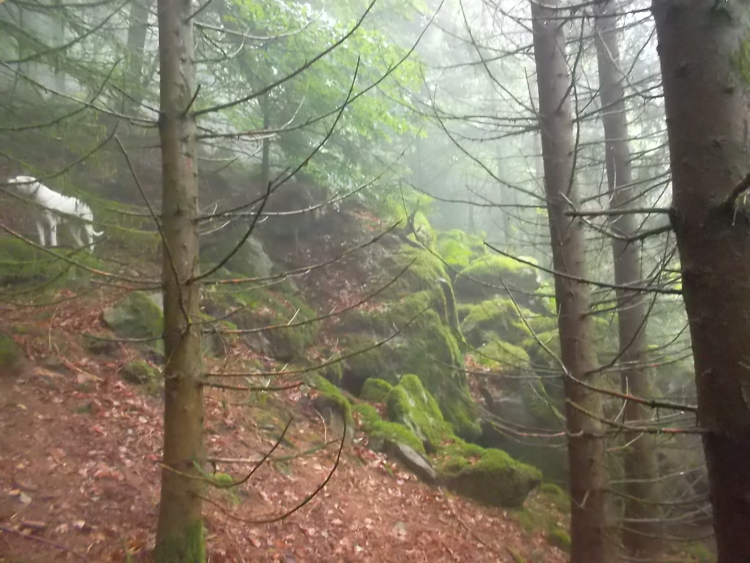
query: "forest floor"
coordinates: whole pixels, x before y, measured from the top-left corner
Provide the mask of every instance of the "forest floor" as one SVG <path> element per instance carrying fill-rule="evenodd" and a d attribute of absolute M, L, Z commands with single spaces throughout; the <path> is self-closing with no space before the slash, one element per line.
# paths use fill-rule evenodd
<path fill-rule="evenodd" d="M 48 308 L 32 309 L 0 304 L 0 329 L 10 333 L 27 354 L 23 366 L 12 373 L 0 373 L 0 563 L 21 563 L 146 561 L 153 545 L 159 495 L 163 408 L 160 396 L 123 382 L 118 373 L 123 364 L 138 353 L 121 343 L 111 356 L 92 356 L 81 347 L 82 332 L 102 333 L 100 314 L 106 299 L 93 295 L 81 300 L 64 301 Z M 340 561 L 439 562 L 564 562 L 565 554 L 545 541 L 543 532 L 524 531 L 511 511 L 485 507 L 422 483 L 394 461 L 361 445 L 361 433 L 342 451 L 340 461 L 326 486 L 300 509 L 280 521 L 263 524 L 295 508 L 324 483 L 335 464 L 340 443 L 313 408 L 308 393 L 296 388 L 279 393 L 255 395 L 249 402 L 214 389 L 206 392 L 205 445 L 219 470 L 241 480 L 276 443 L 290 415 L 295 419 L 273 455 L 239 488 L 211 491 L 204 508 L 210 562 L 282 561 L 289 563 Z M 528 503 L 542 502 L 532 495 Z"/>

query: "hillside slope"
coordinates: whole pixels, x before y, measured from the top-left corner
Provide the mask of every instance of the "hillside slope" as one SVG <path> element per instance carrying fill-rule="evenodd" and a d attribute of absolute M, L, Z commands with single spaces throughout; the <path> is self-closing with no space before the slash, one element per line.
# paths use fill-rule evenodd
<path fill-rule="evenodd" d="M 2 368 L 0 384 L 0 561 L 34 563 L 57 561 L 145 561 L 153 540 L 160 472 L 161 406 L 158 394 L 122 381 L 120 370 L 138 352 L 121 342 L 102 355 L 92 355 L 81 346 L 81 332 L 102 332 L 101 310 L 114 296 L 95 291 L 83 298 L 32 309 L 0 305 L 0 332 L 11 334 L 26 356 L 15 366 Z M 268 461 L 242 486 L 228 490 L 211 490 L 206 507 L 209 552 L 212 562 L 286 561 L 453 561 L 564 562 L 564 553 L 546 543 L 541 532 L 525 532 L 518 522 L 533 520 L 533 513 L 555 513 L 535 492 L 522 514 L 487 508 L 420 483 L 396 463 L 363 447 L 360 434 L 343 450 L 338 468 L 322 491 L 296 513 L 277 523 L 253 524 L 282 514 L 299 504 L 324 481 L 334 465 L 339 444 L 312 405 L 307 386 L 278 393 L 258 393 L 248 402 L 233 404 L 229 395 L 216 390 L 206 391 L 206 449 L 217 470 L 242 479 L 278 439 L 289 417 L 294 419 L 285 438 Z"/>

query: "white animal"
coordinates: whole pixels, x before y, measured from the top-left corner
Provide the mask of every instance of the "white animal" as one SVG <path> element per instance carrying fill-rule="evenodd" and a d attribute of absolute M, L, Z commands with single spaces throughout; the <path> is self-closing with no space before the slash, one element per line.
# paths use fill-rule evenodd
<path fill-rule="evenodd" d="M 42 215 L 49 228 L 49 246 L 57 247 L 57 228 L 59 223 L 65 223 L 78 247 L 88 246 L 89 250 L 93 252 L 94 236 L 100 236 L 104 233 L 95 231 L 93 225 L 93 214 L 89 206 L 76 198 L 63 195 L 50 189 L 39 182 L 36 178 L 28 176 L 18 176 L 12 179 L 8 180 L 8 184 L 14 184 L 16 190 L 43 207 Z M 45 230 L 42 220 L 38 218 L 36 223 L 40 244 L 45 247 Z M 86 240 L 85 244 L 81 234 Z"/>

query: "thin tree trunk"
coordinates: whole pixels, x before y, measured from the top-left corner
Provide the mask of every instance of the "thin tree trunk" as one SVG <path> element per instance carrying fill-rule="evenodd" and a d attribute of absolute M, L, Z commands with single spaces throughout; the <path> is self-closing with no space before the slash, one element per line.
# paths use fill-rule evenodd
<path fill-rule="evenodd" d="M 199 271 L 198 251 L 199 245 L 197 224 L 198 206 L 197 164 L 195 159 L 196 137 L 195 121 L 189 109 L 195 90 L 195 71 L 192 60 L 193 46 L 191 0 L 158 0 L 160 75 L 160 132 L 162 151 L 163 197 L 162 204 L 164 313 L 165 385 L 164 445 L 161 496 L 156 538 L 155 560 L 159 563 L 202 563 L 205 559 L 200 478 L 196 479 L 204 457 L 202 437 L 203 415 L 202 383 L 202 362 L 199 329 L 193 323 L 199 314 L 199 296 L 197 284 L 188 283 Z"/>
<path fill-rule="evenodd" d="M 270 175 L 270 150 L 271 140 L 268 136 L 263 138 L 262 145 L 261 177 L 262 179 L 262 189 L 267 189 L 271 178 Z M 267 93 L 262 96 L 260 101 L 263 119 L 263 127 L 264 131 L 270 130 L 271 122 L 269 93 Z"/>
<path fill-rule="evenodd" d="M 595 5 L 596 17 L 596 42 L 605 138 L 606 162 L 611 209 L 627 209 L 632 206 L 636 193 L 631 185 L 632 181 L 627 116 L 624 98 L 623 77 L 618 67 L 619 59 L 616 6 L 609 2 Z M 660 527 L 657 523 L 662 513 L 658 504 L 660 499 L 654 435 L 630 432 L 623 436 L 628 445 L 624 455 L 626 496 L 622 540 L 625 551 L 639 558 L 651 558 L 660 550 Z M 650 387 L 648 382 L 646 325 L 647 321 L 647 303 L 643 294 L 618 289 L 618 317 L 622 387 L 624 392 L 642 398 L 650 398 Z M 638 243 L 629 243 L 615 238 L 612 243 L 615 281 L 619 286 L 640 285 L 640 249 Z M 650 410 L 644 405 L 627 400 L 624 411 L 624 423 L 636 426 L 650 420 Z M 633 214 L 614 216 L 611 222 L 612 231 L 625 237 L 633 236 L 637 230 Z"/>
<path fill-rule="evenodd" d="M 148 31 L 148 19 L 153 0 L 132 0 L 129 18 L 129 23 L 127 39 L 127 64 L 125 74 L 128 84 L 132 90 L 123 95 L 123 107 L 125 115 L 132 115 L 138 111 L 138 107 L 143 99 L 145 89 L 147 85 L 143 75 L 143 67 L 146 39 Z"/>
<path fill-rule="evenodd" d="M 750 8 L 748 2 L 703 0 L 653 0 L 652 9 L 656 24 L 663 81 L 673 183 L 673 208 L 671 217 L 682 265 L 683 296 L 689 321 L 695 364 L 699 424 L 708 432 L 703 437 L 713 509 L 719 563 L 750 562 L 750 221 L 746 205 L 737 204 L 731 196 L 737 183 L 750 172 L 750 121 L 748 92 Z"/>
<path fill-rule="evenodd" d="M 53 25 L 54 29 L 53 47 L 58 49 L 55 53 L 54 73 L 55 83 L 55 88 L 58 93 L 65 94 L 66 86 L 66 77 L 63 62 L 65 54 L 58 48 L 65 43 L 65 31 L 66 27 L 65 22 L 64 5 L 62 0 L 54 0 L 54 21 Z"/>
<path fill-rule="evenodd" d="M 611 559 L 612 544 L 607 497 L 608 478 L 601 424 L 574 407 L 601 417 L 601 401 L 598 395 L 578 383 L 573 379 L 591 381 L 597 365 L 593 343 L 590 310 L 590 294 L 587 286 L 568 277 L 555 276 L 555 283 L 562 361 L 570 377 L 564 378 L 570 468 L 572 563 L 608 563 Z M 569 93 L 570 80 L 565 55 L 565 35 L 555 1 L 544 4 L 533 1 L 531 5 L 538 87 L 540 120 L 548 213 L 554 269 L 573 278 L 585 278 L 585 238 L 582 221 L 567 216 L 568 201 L 576 202 L 577 195 L 573 177 L 574 142 Z"/>

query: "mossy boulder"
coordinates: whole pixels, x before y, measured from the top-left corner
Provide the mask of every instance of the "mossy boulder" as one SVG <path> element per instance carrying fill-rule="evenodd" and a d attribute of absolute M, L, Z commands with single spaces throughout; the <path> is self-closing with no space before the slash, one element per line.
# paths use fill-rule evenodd
<path fill-rule="evenodd" d="M 437 249 L 443 260 L 449 267 L 449 274 L 451 278 L 455 278 L 456 273 L 460 272 L 476 259 L 486 254 L 486 249 L 481 238 L 476 236 L 471 235 L 460 229 L 454 229 L 439 234 L 437 241 Z"/>
<path fill-rule="evenodd" d="M 336 432 L 345 432 L 346 440 L 350 442 L 354 434 L 354 424 L 352 414 L 352 407 L 350 402 L 340 389 L 334 385 L 320 374 L 316 374 L 312 379 L 311 384 L 317 393 L 313 400 L 313 406 L 318 411 L 329 426 Z"/>
<path fill-rule="evenodd" d="M 521 347 L 503 341 L 496 337 L 473 353 L 478 364 L 499 372 L 516 372 L 521 373 L 530 371 L 531 367 L 531 361 L 527 352 Z"/>
<path fill-rule="evenodd" d="M 450 423 L 457 434 L 468 439 L 474 439 L 481 433 L 476 408 L 469 392 L 460 348 L 451 330 L 433 310 L 427 310 L 410 319 L 411 323 L 399 334 L 394 336 L 393 321 L 390 330 L 385 329 L 389 324 L 382 318 L 377 318 L 375 322 L 383 324 L 381 331 L 350 335 L 341 339 L 344 355 L 363 350 L 367 351 L 347 358 L 345 362 L 343 386 L 355 394 L 360 394 L 365 381 L 370 378 L 379 378 L 396 385 L 402 372 L 416 374 L 424 386 L 435 398 L 446 421 Z M 395 307 L 379 314 L 387 315 L 393 310 L 396 317 L 403 314 L 405 307 Z M 406 323 L 401 325 L 394 321 L 396 327 L 404 327 Z"/>
<path fill-rule="evenodd" d="M 391 384 L 384 380 L 377 378 L 369 378 L 365 383 L 360 394 L 360 399 L 374 403 L 384 403 L 389 393 L 394 388 Z"/>
<path fill-rule="evenodd" d="M 114 306 L 104 310 L 103 319 L 118 337 L 125 338 L 150 338 L 157 339 L 162 337 L 164 324 L 163 311 L 159 304 L 152 298 L 141 292 L 132 292 L 124 299 Z"/>
<path fill-rule="evenodd" d="M 497 296 L 506 296 L 509 292 L 519 304 L 537 310 L 541 306 L 533 294 L 539 289 L 541 281 L 535 268 L 508 257 L 497 255 L 487 255 L 474 260 L 470 264 L 460 271 L 454 282 L 454 289 L 457 299 L 462 302 L 480 302 Z"/>
<path fill-rule="evenodd" d="M 274 268 L 274 264 L 266 253 L 261 241 L 253 236 L 246 240 L 223 267 L 235 273 L 240 277 L 249 278 L 266 278 L 272 275 Z M 200 258 L 201 262 L 201 269 L 206 271 L 212 268 L 226 257 L 235 247 L 244 233 L 237 229 L 233 236 L 228 239 L 225 232 L 220 230 L 217 234 L 224 235 L 213 237 L 209 236 L 206 241 L 202 241 Z"/>
<path fill-rule="evenodd" d="M 424 387 L 417 375 L 409 374 L 403 377 L 397 386 L 391 389 L 386 398 L 387 413 L 390 420 L 402 424 L 411 430 L 425 445 L 425 449 L 429 451 L 436 451 L 444 441 L 452 436 L 451 427 L 446 423 L 435 399 Z"/>
<path fill-rule="evenodd" d="M 240 329 L 260 329 L 259 333 L 269 342 L 271 355 L 277 359 L 286 362 L 302 358 L 317 336 L 319 323 L 315 322 L 304 323 L 316 318 L 316 314 L 300 296 L 289 293 L 272 291 L 264 288 L 257 288 L 228 293 L 225 297 L 230 303 L 230 307 L 237 311 L 228 318 Z"/>
<path fill-rule="evenodd" d="M 338 327 L 343 356 L 347 356 L 344 368 L 343 386 L 355 395 L 359 395 L 366 380 L 374 377 L 395 384 L 402 373 L 410 373 L 417 375 L 425 387 L 436 399 L 446 421 L 453 425 L 455 432 L 468 439 L 476 438 L 481 432 L 475 406 L 469 392 L 460 343 L 462 338 L 458 329 L 452 289 L 440 259 L 423 249 L 403 245 L 384 261 L 384 284 L 399 276 L 366 310 L 351 311 L 341 316 Z"/>
<path fill-rule="evenodd" d="M 524 308 L 517 308 L 510 299 L 494 299 L 480 302 L 469 309 L 461 324 L 461 330 L 467 340 L 472 346 L 479 347 L 497 338 L 510 344 L 519 345 L 525 340 L 532 337 L 531 329 L 525 324 L 536 315 Z"/>
<path fill-rule="evenodd" d="M 424 454 L 425 450 L 422 441 L 408 428 L 405 425 L 394 422 L 387 421 L 382 419 L 377 410 L 373 406 L 366 403 L 360 403 L 354 406 L 353 410 L 359 419 L 361 428 L 369 437 L 368 444 L 370 448 L 376 451 L 383 451 L 387 448 L 389 443 L 401 443 L 409 446 L 418 452 Z"/>
<path fill-rule="evenodd" d="M 11 336 L 0 332 L 0 371 L 13 370 L 19 366 L 23 359 L 23 354 L 21 349 Z"/>
<path fill-rule="evenodd" d="M 136 385 L 143 385 L 152 386 L 157 383 L 159 376 L 159 371 L 144 361 L 134 361 L 124 364 L 120 371 L 120 376 L 123 380 Z"/>
<path fill-rule="evenodd" d="M 512 508 L 522 507 L 529 493 L 541 483 L 542 474 L 535 468 L 517 461 L 504 452 L 496 449 L 485 449 L 477 459 L 458 458 L 438 467 L 441 477 L 448 487 L 463 495 L 473 499 L 482 504 Z"/>

